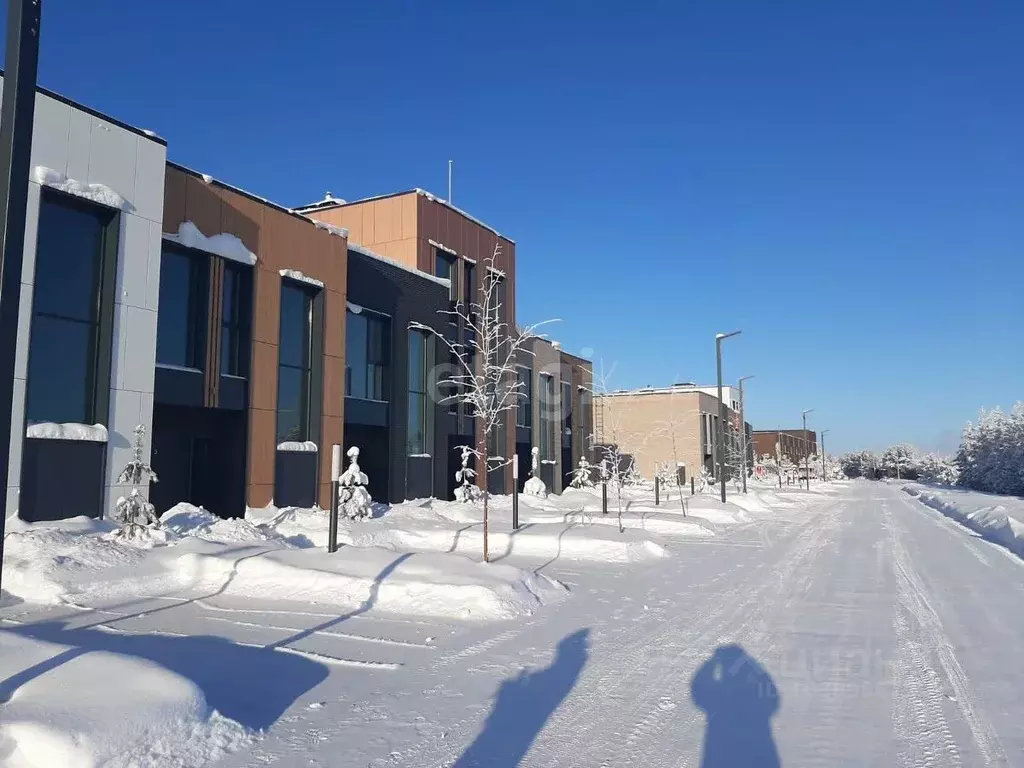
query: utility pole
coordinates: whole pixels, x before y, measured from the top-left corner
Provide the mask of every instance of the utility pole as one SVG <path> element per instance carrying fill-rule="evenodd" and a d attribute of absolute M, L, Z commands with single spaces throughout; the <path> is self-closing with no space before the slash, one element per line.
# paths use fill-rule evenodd
<path fill-rule="evenodd" d="M 724 339 L 739 335 L 742 331 L 739 330 L 724 334 L 716 334 L 717 391 L 719 406 L 719 415 L 717 433 L 717 443 L 716 450 L 720 480 L 720 494 L 722 503 L 726 503 L 726 489 L 724 443 L 724 427 L 727 416 L 723 397 L 722 364 L 721 344 Z"/>
<path fill-rule="evenodd" d="M 5 519 L 13 511 L 6 509 L 6 491 L 9 467 L 11 431 L 10 417 L 12 410 L 21 280 L 33 128 L 41 13 L 41 0 L 9 0 L 3 96 L 0 109 L 0 218 L 2 253 L 0 264 L 0 466 L 4 479 L 3 507 L 0 516 L 0 563 L 2 563 Z"/>
<path fill-rule="evenodd" d="M 809 467 L 809 442 L 807 426 L 807 414 L 813 411 L 815 409 L 807 409 L 802 412 L 803 426 L 804 454 L 804 463 L 806 485 L 808 492 L 810 488 Z"/>
<path fill-rule="evenodd" d="M 741 455 L 742 489 L 744 494 L 748 493 L 747 486 L 747 446 L 744 411 L 744 381 L 754 378 L 754 374 L 738 378 L 738 384 L 740 409 Z"/>
<path fill-rule="evenodd" d="M 448 198 L 447 202 L 452 205 L 452 195 L 453 173 L 453 160 L 450 159 L 448 162 Z"/>

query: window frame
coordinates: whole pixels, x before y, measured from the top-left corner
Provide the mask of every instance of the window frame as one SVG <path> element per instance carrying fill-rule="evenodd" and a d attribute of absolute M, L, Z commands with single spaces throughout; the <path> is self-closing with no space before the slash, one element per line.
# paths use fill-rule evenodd
<path fill-rule="evenodd" d="M 435 347 L 432 334 L 420 329 L 409 328 L 407 339 L 407 362 L 408 374 L 407 378 L 406 449 L 406 456 L 416 456 L 433 455 L 434 431 L 433 409 L 429 391 L 430 383 L 430 372 L 433 366 Z M 420 421 L 418 425 L 418 433 L 421 437 L 422 443 L 417 446 L 413 444 L 413 409 L 412 404 L 416 400 L 420 405 Z M 415 371 L 413 364 L 413 351 L 412 347 L 414 338 L 419 338 L 422 345 L 421 371 Z"/>
<path fill-rule="evenodd" d="M 393 360 L 392 317 L 385 313 L 367 309 L 363 306 L 358 313 L 346 308 L 346 331 L 345 386 L 344 397 L 373 402 L 390 403 L 392 391 L 391 372 Z M 351 384 L 356 371 L 350 366 L 351 358 L 348 347 L 348 332 L 350 320 L 355 317 L 359 317 L 366 322 L 366 333 L 364 337 L 364 368 L 363 373 L 366 397 L 351 393 Z M 381 338 L 386 348 L 382 357 L 384 362 L 376 363 L 371 362 L 371 323 L 376 323 L 382 326 Z M 375 388 L 370 386 L 370 368 L 382 368 L 380 398 L 371 396 L 377 394 Z"/>
<path fill-rule="evenodd" d="M 248 379 L 251 373 L 251 357 L 254 296 L 254 268 L 244 264 L 224 259 L 221 294 L 220 341 L 220 352 L 219 371 L 221 376 L 240 379 Z M 226 304 L 225 295 L 228 285 L 229 275 L 237 278 L 236 285 L 237 290 L 231 319 L 229 319 L 224 310 Z M 234 348 L 227 353 L 240 372 L 227 372 L 224 365 L 225 347 L 228 340 Z"/>
<path fill-rule="evenodd" d="M 165 253 L 180 256 L 188 262 L 189 271 L 188 282 L 188 306 L 186 310 L 186 350 L 184 363 L 160 360 L 160 318 L 168 319 L 170 314 L 157 312 L 156 367 L 202 373 L 206 370 L 208 344 L 210 277 L 213 256 L 203 251 L 188 248 L 179 244 L 164 240 L 161 245 L 161 274 L 165 264 Z M 164 285 L 162 273 L 160 285 Z M 160 307 L 166 302 L 161 300 Z"/>
<path fill-rule="evenodd" d="M 526 387 L 517 387 L 516 427 L 519 429 L 532 430 L 533 380 L 533 369 L 529 366 L 516 364 L 517 384 L 525 383 Z M 525 379 L 521 374 L 525 371 Z M 520 417 L 525 413 L 525 418 Z"/>
<path fill-rule="evenodd" d="M 28 328 L 30 340 L 37 316 L 64 322 L 86 325 L 90 329 L 92 348 L 84 383 L 86 412 L 83 424 L 107 424 L 109 420 L 116 286 L 121 216 L 120 211 L 45 186 L 41 191 L 37 216 L 38 225 L 35 246 L 35 271 L 32 287 L 32 306 Z M 94 312 L 91 321 L 39 310 L 36 295 L 39 285 L 37 277 L 40 260 L 39 240 L 44 228 L 43 215 L 46 204 L 78 210 L 98 217 L 100 237 L 95 255 L 93 299 Z M 42 347 L 29 343 L 26 369 L 24 419 L 26 425 L 55 420 L 50 418 L 31 419 L 33 396 L 32 380 L 33 360 L 38 358 Z"/>
<path fill-rule="evenodd" d="M 313 403 L 315 363 L 314 337 L 315 309 L 314 305 L 321 291 L 302 282 L 284 278 L 281 282 L 281 294 L 278 342 L 278 388 L 275 415 L 275 427 L 276 445 L 285 442 L 302 442 L 313 439 L 312 435 L 318 430 L 313 430 L 314 412 Z M 284 295 L 285 290 L 293 290 L 303 295 L 307 319 L 304 325 L 305 331 L 303 342 L 304 365 L 298 366 L 282 361 L 281 346 L 283 317 Z M 300 390 L 300 413 L 299 435 L 290 437 L 281 435 L 281 369 L 296 370 L 304 373 L 304 385 Z"/>

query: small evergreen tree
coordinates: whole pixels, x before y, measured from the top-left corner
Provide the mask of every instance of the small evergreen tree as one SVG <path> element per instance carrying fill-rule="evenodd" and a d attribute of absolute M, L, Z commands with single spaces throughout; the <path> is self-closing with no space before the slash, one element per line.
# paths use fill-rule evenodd
<path fill-rule="evenodd" d="M 358 463 L 359 447 L 353 446 L 346 452 L 351 463 L 339 479 L 339 506 L 342 515 L 351 520 L 364 520 L 372 517 L 372 499 L 366 487 L 368 483 L 368 478 L 361 470 Z"/>
<path fill-rule="evenodd" d="M 572 478 L 569 485 L 574 488 L 590 488 L 594 487 L 592 473 L 595 467 L 589 463 L 585 457 L 581 457 L 576 468 L 572 473 Z"/>
<path fill-rule="evenodd" d="M 455 481 L 461 484 L 454 490 L 455 500 L 464 503 L 472 503 L 483 497 L 483 491 L 475 483 L 476 471 L 469 466 L 470 458 L 480 454 L 466 444 L 459 447 L 461 454 L 461 467 L 455 472 Z"/>
<path fill-rule="evenodd" d="M 114 534 L 116 538 L 131 541 L 146 538 L 148 529 L 160 526 L 154 506 L 143 497 L 138 486 L 144 482 L 158 482 L 158 477 L 144 457 L 146 427 L 140 424 L 134 428 L 133 457 L 118 476 L 118 484 L 131 484 L 132 488 L 128 497 L 120 496 L 115 504 L 114 519 L 122 527 Z"/>

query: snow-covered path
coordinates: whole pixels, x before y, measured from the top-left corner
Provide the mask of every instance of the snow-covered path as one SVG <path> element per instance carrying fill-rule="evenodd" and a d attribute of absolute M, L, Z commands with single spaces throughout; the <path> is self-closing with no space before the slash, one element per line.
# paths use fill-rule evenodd
<path fill-rule="evenodd" d="M 786 490 L 783 504 L 758 522 L 723 528 L 715 538 L 667 540 L 676 557 L 622 568 L 556 560 L 542 571 L 568 584 L 573 596 L 522 621 L 484 624 L 399 619 L 369 610 L 338 618 L 287 603 L 258 605 L 221 595 L 173 606 L 150 602 L 99 613 L 50 609 L 47 618 L 64 620 L 63 638 L 74 645 L 74 626 L 106 620 L 110 639 L 150 632 L 223 637 L 239 645 L 243 676 L 233 683 L 231 642 L 180 638 L 182 649 L 199 653 L 212 646 L 220 655 L 214 672 L 193 663 L 184 673 L 217 677 L 223 690 L 210 703 L 245 723 L 248 697 L 282 694 L 265 706 L 275 722 L 255 747 L 227 756 L 218 766 L 459 766 L 613 767 L 882 765 L 905 766 L 1024 765 L 1024 658 L 1023 561 L 886 484 L 857 482 L 810 494 Z M 295 664 L 277 664 L 281 681 L 261 680 L 258 648 L 286 642 Z M 35 622 L 43 616 L 6 612 L 8 618 Z"/>

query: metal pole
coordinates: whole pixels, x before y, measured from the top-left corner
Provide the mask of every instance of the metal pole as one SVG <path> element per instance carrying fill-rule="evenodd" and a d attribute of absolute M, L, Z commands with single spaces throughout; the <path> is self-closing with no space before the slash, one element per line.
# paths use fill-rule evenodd
<path fill-rule="evenodd" d="M 660 478 L 657 476 L 655 476 L 654 482 L 655 506 L 658 506 L 660 502 L 660 493 L 659 495 L 660 487 Z"/>
<path fill-rule="evenodd" d="M 806 422 L 806 411 L 802 415 L 803 421 L 804 455 L 805 476 L 807 491 L 810 487 L 808 462 L 809 458 L 809 447 L 808 434 Z"/>
<path fill-rule="evenodd" d="M 327 548 L 329 553 L 334 553 L 337 549 L 337 536 L 339 512 L 339 491 L 342 457 L 340 444 L 333 444 L 331 458 L 331 497 L 329 523 L 328 544 Z"/>
<path fill-rule="evenodd" d="M 601 461 L 602 479 L 602 514 L 608 514 L 607 482 L 607 459 Z"/>
<path fill-rule="evenodd" d="M 0 113 L 0 241 L 3 245 L 0 266 L 0 470 L 5 480 L 0 517 L 0 562 L 2 562 L 5 520 L 8 514 L 6 489 L 9 469 L 14 377 L 19 315 L 20 291 L 30 168 L 41 15 L 41 0 L 10 0 L 8 9 L 6 51 L 3 95 Z"/>
<path fill-rule="evenodd" d="M 453 166 L 453 160 L 450 159 L 448 162 L 448 203 L 452 205 L 452 188 Z"/>
<path fill-rule="evenodd" d="M 691 486 L 691 496 L 695 495 L 695 479 L 693 475 L 691 474 L 690 482 Z"/>
<path fill-rule="evenodd" d="M 512 523 L 514 531 L 519 529 L 519 503 L 518 498 L 519 494 L 518 483 L 519 473 L 518 454 L 513 454 L 513 461 L 512 469 L 513 479 L 512 504 Z"/>

